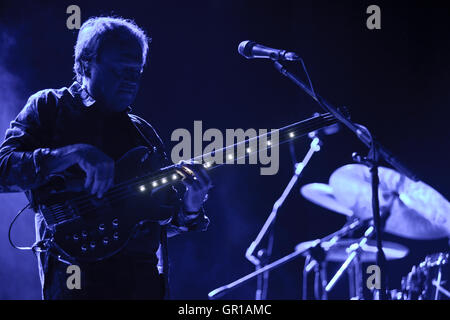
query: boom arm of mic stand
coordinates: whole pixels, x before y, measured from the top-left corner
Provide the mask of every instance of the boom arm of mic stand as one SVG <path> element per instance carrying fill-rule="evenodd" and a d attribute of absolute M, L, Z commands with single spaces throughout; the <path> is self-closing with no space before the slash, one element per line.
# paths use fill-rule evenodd
<path fill-rule="evenodd" d="M 372 146 L 372 137 L 366 132 L 362 130 L 345 116 L 335 107 L 330 104 L 320 96 L 316 94 L 311 90 L 295 75 L 287 70 L 282 64 L 277 61 L 274 61 L 274 65 L 277 70 L 292 81 L 315 100 L 320 106 L 335 117 L 339 121 L 348 128 L 369 148 Z M 411 171 L 407 168 L 389 151 L 383 146 L 377 143 L 377 150 L 383 159 L 398 171 L 414 181 L 419 181 L 419 178 Z"/>

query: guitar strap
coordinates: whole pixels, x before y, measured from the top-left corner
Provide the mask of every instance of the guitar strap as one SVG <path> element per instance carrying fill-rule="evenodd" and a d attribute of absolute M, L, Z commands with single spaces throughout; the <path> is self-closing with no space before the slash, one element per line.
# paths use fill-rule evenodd
<path fill-rule="evenodd" d="M 166 225 L 161 225 L 160 228 L 161 231 L 160 236 L 161 251 L 162 261 L 162 270 L 164 285 L 164 299 L 170 299 L 169 284 L 169 263 L 168 259 L 167 236 L 167 229 Z M 166 162 L 168 160 L 167 156 L 163 146 L 159 138 L 156 134 L 153 129 L 151 130 L 153 134 L 150 136 L 146 136 L 139 127 L 132 119 L 132 115 L 128 115 L 130 121 L 137 132 L 147 146 L 154 152 L 161 152 Z"/>

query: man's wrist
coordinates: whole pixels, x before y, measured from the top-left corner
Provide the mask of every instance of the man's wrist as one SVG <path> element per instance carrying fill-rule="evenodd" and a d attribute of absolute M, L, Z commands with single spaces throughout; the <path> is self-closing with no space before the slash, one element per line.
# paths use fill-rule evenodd
<path fill-rule="evenodd" d="M 49 149 L 47 157 L 47 165 L 49 173 L 58 173 L 64 170 L 72 165 L 78 163 L 79 159 L 76 149 L 73 144 L 55 149 Z"/>

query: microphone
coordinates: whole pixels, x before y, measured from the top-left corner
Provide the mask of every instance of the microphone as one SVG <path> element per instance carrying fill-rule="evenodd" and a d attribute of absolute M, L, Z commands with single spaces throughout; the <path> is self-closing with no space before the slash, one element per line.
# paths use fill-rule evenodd
<path fill-rule="evenodd" d="M 243 56 L 248 59 L 261 58 L 276 60 L 280 60 L 295 61 L 300 60 L 300 58 L 296 53 L 292 52 L 288 52 L 285 50 L 281 50 L 268 47 L 258 44 L 253 41 L 246 40 L 241 42 L 238 47 L 238 52 Z"/>

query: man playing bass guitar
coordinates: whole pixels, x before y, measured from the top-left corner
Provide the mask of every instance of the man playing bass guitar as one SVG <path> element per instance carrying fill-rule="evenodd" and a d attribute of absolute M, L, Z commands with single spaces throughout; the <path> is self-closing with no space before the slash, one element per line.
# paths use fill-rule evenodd
<path fill-rule="evenodd" d="M 134 190 L 144 193 L 151 187 L 151 180 L 141 180 L 136 168 L 145 169 L 140 172 L 145 178 L 147 173 L 170 165 L 159 137 L 151 126 L 143 119 L 130 113 L 130 104 L 134 102 L 147 56 L 149 37 L 132 21 L 114 17 L 94 17 L 86 21 L 80 29 L 75 47 L 74 69 L 76 81 L 68 88 L 42 90 L 31 96 L 25 106 L 6 131 L 6 137 L 0 148 L 0 192 L 25 192 L 36 215 L 37 255 L 44 299 L 167 299 L 167 262 L 166 241 L 168 237 L 184 232 L 206 230 L 209 221 L 202 206 L 212 182 L 201 164 L 185 163 L 168 176 L 183 182 L 156 191 L 155 196 L 133 194 Z M 76 263 L 81 271 L 81 288 L 67 288 L 67 266 Z M 42 201 L 59 195 L 60 204 Z M 153 184 L 163 184 L 167 181 L 159 175 Z M 153 199 L 144 205 L 144 197 Z M 131 149 L 136 150 L 124 157 Z"/>

